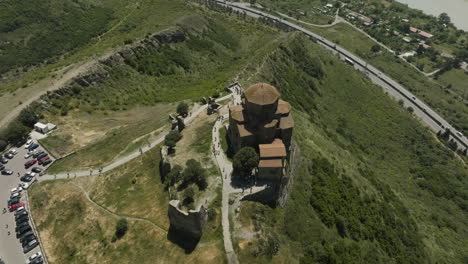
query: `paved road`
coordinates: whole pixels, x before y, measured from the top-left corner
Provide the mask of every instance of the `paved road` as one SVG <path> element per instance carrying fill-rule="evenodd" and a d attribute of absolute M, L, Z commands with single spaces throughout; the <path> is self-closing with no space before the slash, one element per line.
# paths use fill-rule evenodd
<path fill-rule="evenodd" d="M 436 132 L 442 131 L 449 128 L 452 133 L 452 137 L 462 149 L 468 148 L 468 139 L 458 131 L 450 124 L 427 105 L 404 87 L 376 68 L 357 56 L 338 45 L 317 34 L 310 31 L 298 25 L 277 17 L 249 7 L 242 3 L 215 0 L 211 0 L 223 6 L 228 6 L 238 11 L 244 12 L 248 15 L 254 18 L 265 17 L 275 20 L 303 33 L 310 38 L 315 40 L 321 45 L 334 53 L 338 53 L 343 59 L 348 58 L 352 60 L 354 64 L 354 68 L 363 72 L 375 83 L 383 88 L 390 95 L 398 100 L 402 99 L 405 106 L 410 106 L 415 110 L 414 113 L 421 121 L 431 129 Z"/>
<path fill-rule="evenodd" d="M 25 263 L 27 257 L 41 250 L 38 246 L 27 254 L 28 255 L 23 254 L 22 247 L 19 241 L 16 237 L 14 215 L 13 213 L 8 212 L 5 214 L 0 214 L 0 257 L 4 260 L 6 264 L 10 264 Z M 0 210 L 7 207 L 7 202 L 10 196 L 10 189 L 17 187 L 20 181 L 18 174 L 19 172 L 22 177 L 27 171 L 31 171 L 24 168 L 24 163 L 33 158 L 25 159 L 24 156 L 27 152 L 23 145 L 19 148 L 15 148 L 18 152 L 13 159 L 9 160 L 5 167 L 14 171 L 14 174 L 9 176 L 0 175 L 0 195 L 2 206 L 0 206 Z M 22 196 L 22 202 L 25 202 L 28 207 L 28 205 L 25 201 L 24 193 Z M 36 164 L 35 166 L 43 168 L 43 167 Z M 8 231 L 10 231 L 11 235 L 8 235 Z M 7 224 L 9 228 L 5 228 Z"/>

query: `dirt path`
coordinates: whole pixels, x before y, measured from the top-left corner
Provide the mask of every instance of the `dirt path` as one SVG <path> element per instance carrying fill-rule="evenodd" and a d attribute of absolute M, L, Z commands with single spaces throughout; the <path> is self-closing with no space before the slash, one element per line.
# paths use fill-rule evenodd
<path fill-rule="evenodd" d="M 76 187 L 82 191 L 86 198 L 90 203 L 116 218 L 124 218 L 130 221 L 136 221 L 145 222 L 150 224 L 160 231 L 164 233 L 165 233 L 169 232 L 163 227 L 162 227 L 148 219 L 135 217 L 124 215 L 118 214 L 114 212 L 113 212 L 101 205 L 92 200 L 89 196 L 89 193 L 81 186 L 73 182 L 73 183 Z"/>
<path fill-rule="evenodd" d="M 49 78 L 42 80 L 27 88 L 18 89 L 18 90 L 11 94 L 4 95 L 0 100 L 0 102 L 3 106 L 3 113 L 7 113 L 2 117 L 0 113 L 1 122 L 0 123 L 0 127 L 4 127 L 16 117 L 23 109 L 36 100 L 46 92 L 56 90 L 64 86 L 69 81 L 75 77 L 86 72 L 94 66 L 100 60 L 109 56 L 112 52 L 110 51 L 100 57 L 91 59 L 85 62 L 75 64 L 61 70 L 57 75 L 61 76 L 54 79 L 55 78 Z"/>

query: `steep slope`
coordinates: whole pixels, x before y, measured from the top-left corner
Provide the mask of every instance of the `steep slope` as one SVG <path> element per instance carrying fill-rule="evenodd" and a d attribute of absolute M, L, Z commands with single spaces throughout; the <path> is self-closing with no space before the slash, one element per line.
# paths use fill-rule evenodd
<path fill-rule="evenodd" d="M 271 55 L 257 79 L 274 84 L 295 109 L 295 139 L 301 147 L 302 163 L 290 201 L 284 209 L 274 209 L 256 204 L 247 203 L 241 209 L 241 222 L 260 233 L 259 238 L 247 239 L 238 232 L 238 248 L 243 261 L 262 263 L 272 260 L 279 262 L 286 256 L 292 261 L 304 263 L 461 263 L 464 257 L 468 227 L 466 222 L 467 212 L 467 169 L 463 163 L 441 144 L 405 110 L 357 72 L 303 37 L 297 36 L 284 43 Z M 252 244 L 248 247 L 244 247 L 246 240 Z"/>

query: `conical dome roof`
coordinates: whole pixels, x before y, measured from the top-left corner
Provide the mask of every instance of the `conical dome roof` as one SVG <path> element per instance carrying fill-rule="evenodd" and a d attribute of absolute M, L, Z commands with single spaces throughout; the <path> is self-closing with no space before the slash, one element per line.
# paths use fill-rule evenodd
<path fill-rule="evenodd" d="M 264 83 L 258 83 L 249 87 L 245 92 L 245 97 L 247 101 L 255 104 L 262 105 L 267 105 L 275 103 L 278 99 L 279 99 L 280 95 L 277 89 L 274 87 L 268 84 Z"/>

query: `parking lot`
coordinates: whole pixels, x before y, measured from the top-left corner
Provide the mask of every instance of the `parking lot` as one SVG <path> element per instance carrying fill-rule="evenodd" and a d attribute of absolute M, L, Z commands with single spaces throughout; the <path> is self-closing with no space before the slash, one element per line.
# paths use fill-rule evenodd
<path fill-rule="evenodd" d="M 36 247 L 26 254 L 24 254 L 22 246 L 19 240 L 16 236 L 16 225 L 14 213 L 9 211 L 7 202 L 10 198 L 11 192 L 12 189 L 18 187 L 20 182 L 21 182 L 20 177 L 31 171 L 33 167 L 38 167 L 44 170 L 51 165 L 43 166 L 38 164 L 37 162 L 26 170 L 25 163 L 35 158 L 32 157 L 24 158 L 28 151 L 24 146 L 14 148 L 17 152 L 13 158 L 9 159 L 7 163 L 3 164 L 5 168 L 13 171 L 13 175 L 0 175 L 0 210 L 2 210 L 2 214 L 0 216 L 0 258 L 7 264 L 25 263 L 28 257 L 40 251 L 40 246 Z M 29 208 L 29 204 L 26 203 L 25 194 L 23 190 L 20 201 L 25 203 L 25 207 Z M 37 178 L 41 176 L 37 172 L 33 179 L 27 184 L 31 185 Z M 40 145 L 37 149 L 45 151 Z M 38 142 L 34 139 L 33 139 L 33 144 Z M 51 155 L 50 159 L 54 159 Z"/>

